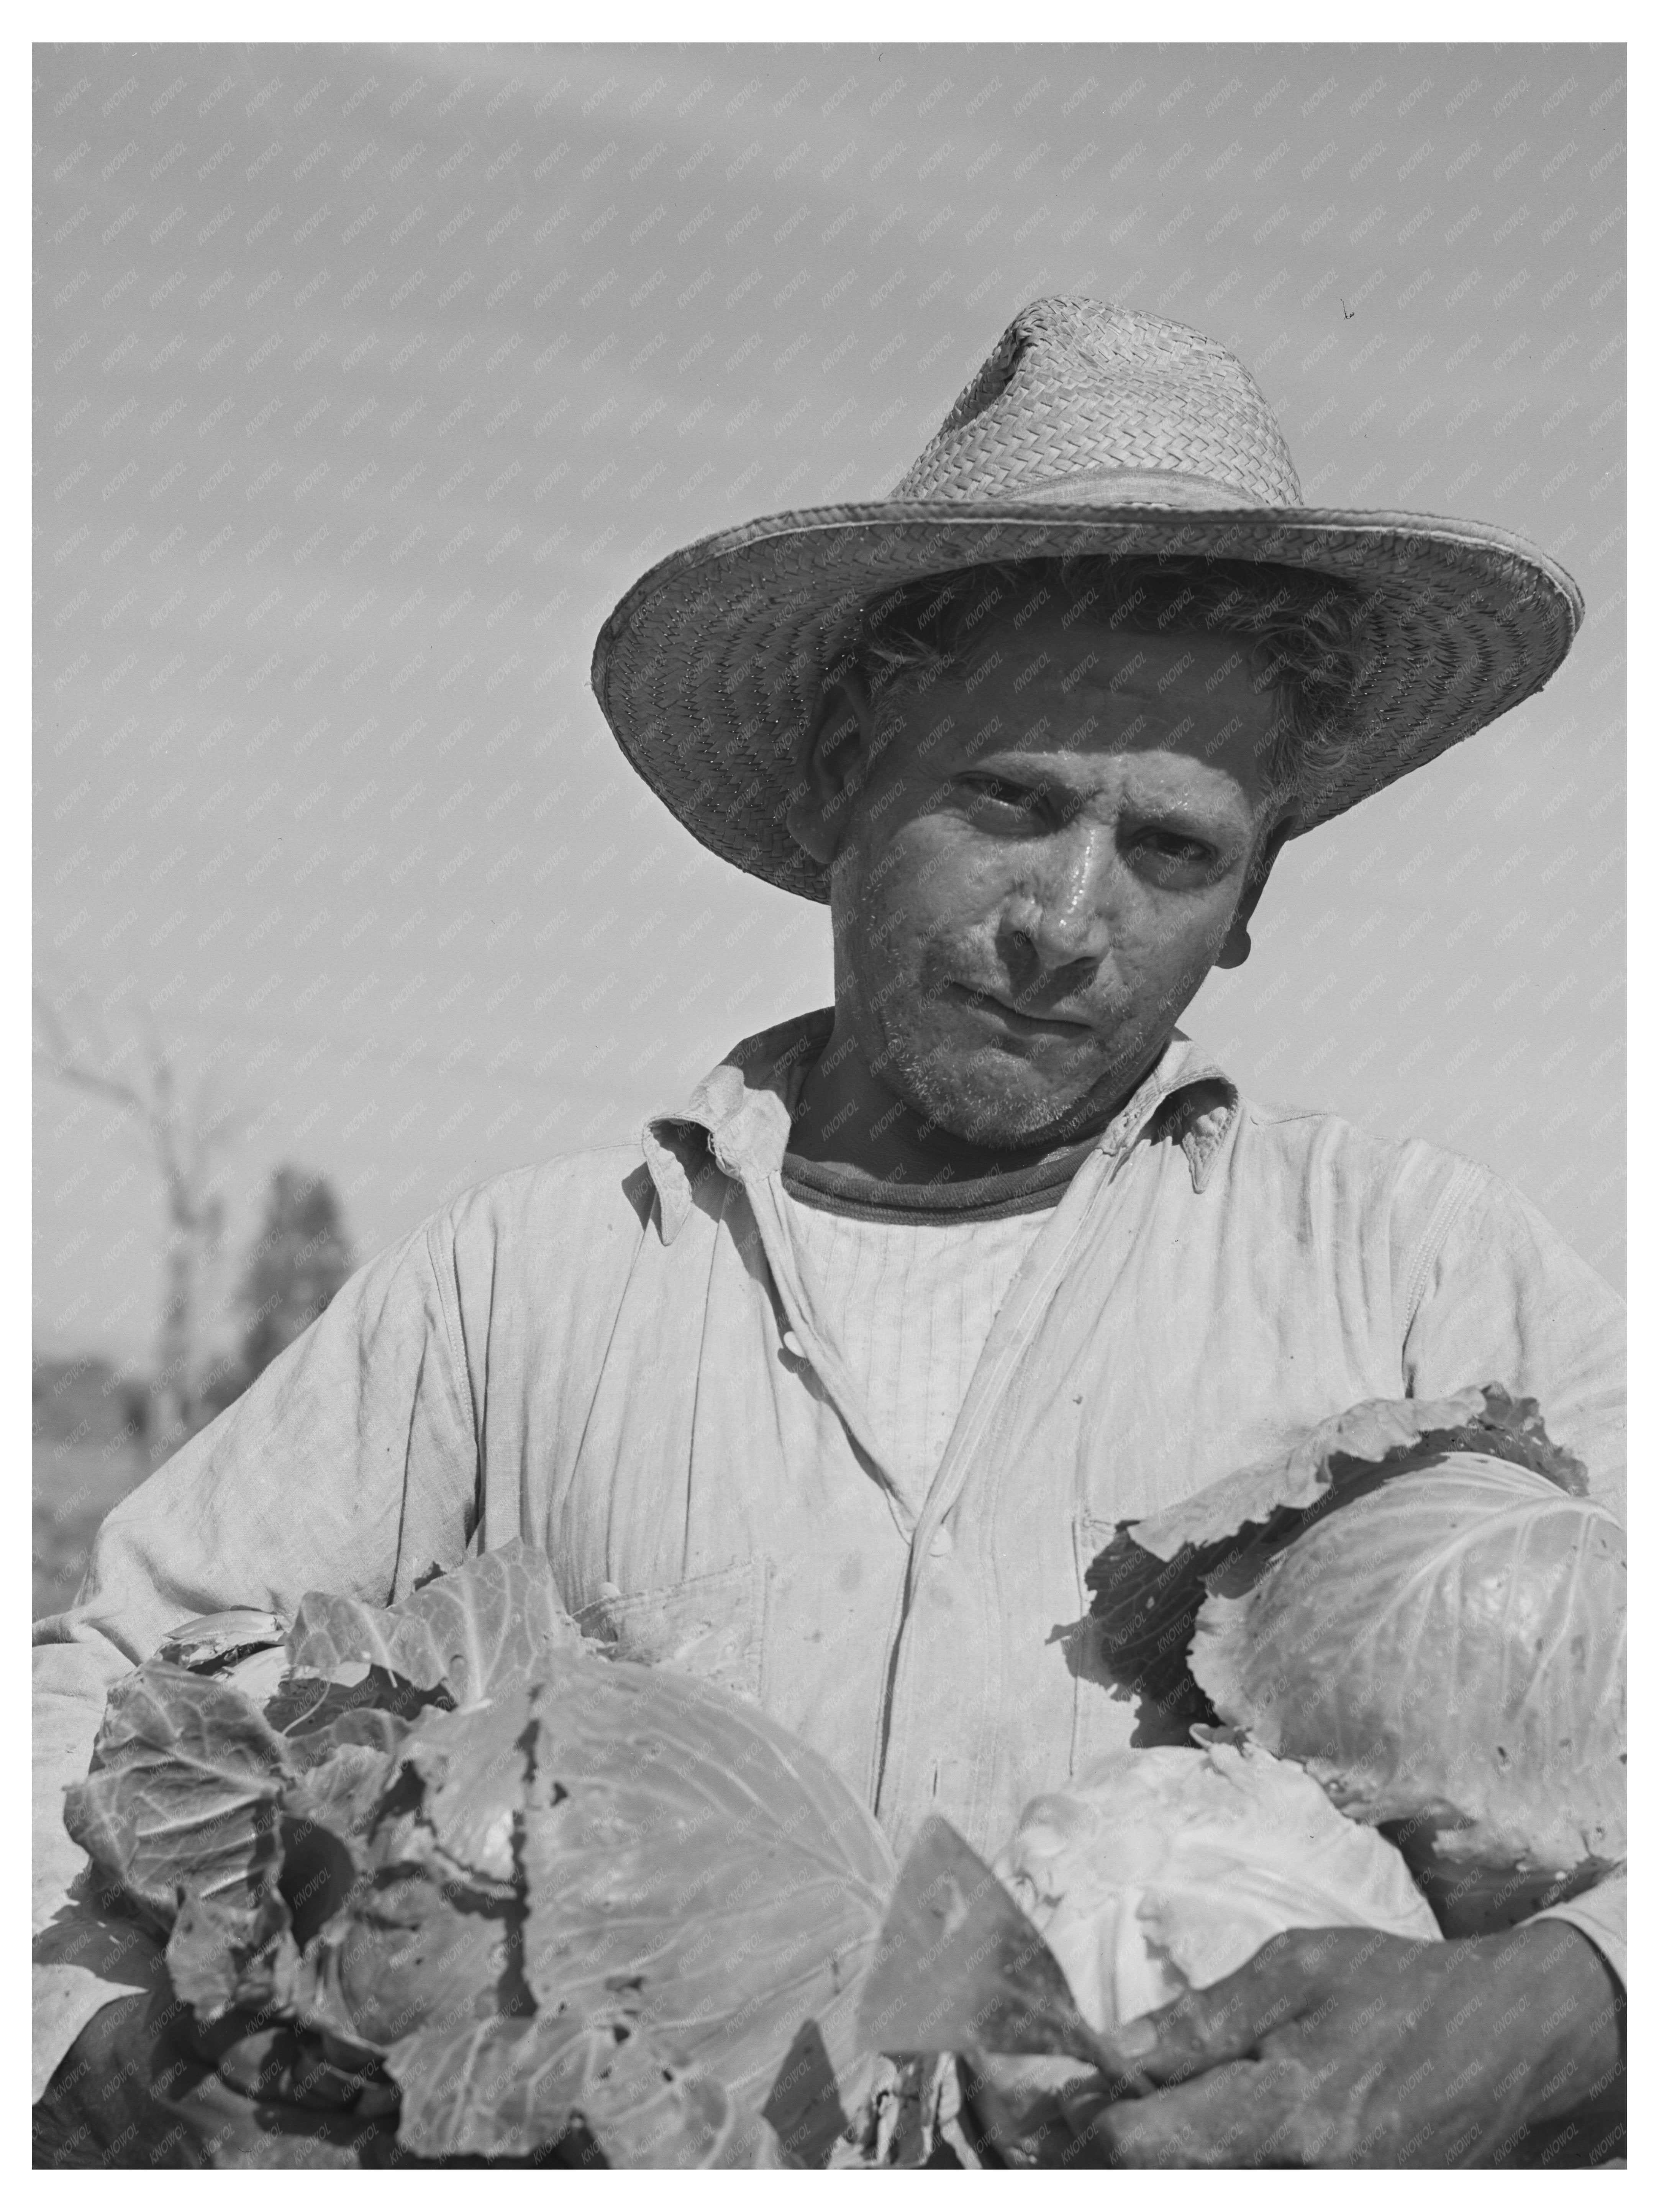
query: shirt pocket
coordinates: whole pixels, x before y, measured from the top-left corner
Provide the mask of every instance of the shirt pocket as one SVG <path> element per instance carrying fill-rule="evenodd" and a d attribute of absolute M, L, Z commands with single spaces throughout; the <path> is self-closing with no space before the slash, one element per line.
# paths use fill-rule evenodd
<path fill-rule="evenodd" d="M 582 1634 L 606 1645 L 611 1656 L 675 1669 L 757 1704 L 763 1696 L 769 1568 L 765 1559 L 758 1559 L 655 1589 L 602 1595 L 575 1614 Z"/>

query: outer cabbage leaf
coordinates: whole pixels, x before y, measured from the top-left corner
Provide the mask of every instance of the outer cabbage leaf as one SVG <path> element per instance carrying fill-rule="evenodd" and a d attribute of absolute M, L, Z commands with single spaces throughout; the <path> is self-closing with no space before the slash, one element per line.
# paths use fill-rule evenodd
<path fill-rule="evenodd" d="M 289 2004 L 297 1951 L 349 1898 L 366 1867 L 357 1839 L 368 1832 L 397 1765 L 391 1755 L 407 1728 L 395 1715 L 354 1705 L 298 1741 L 284 1735 L 238 1686 L 239 1652 L 232 1642 L 204 1667 L 150 1660 L 111 1690 L 90 1774 L 66 1794 L 65 1820 L 70 1832 L 146 1919 L 172 1932 L 167 1960 L 175 1986 L 206 2021 L 234 2006 Z"/>
<path fill-rule="evenodd" d="M 188 1892 L 182 1899 L 167 1945 L 167 1966 L 175 1993 L 192 2007 L 199 2021 L 212 2024 L 238 2007 L 256 2012 L 276 2013 L 292 2005 L 300 1958 L 286 1902 L 274 1885 L 270 1885 L 252 1915 Z"/>
<path fill-rule="evenodd" d="M 304 2024 L 341 2036 L 360 2048 L 382 2053 L 428 2031 L 443 2041 L 481 2022 L 528 2011 L 517 1962 L 522 1911 L 514 1898 L 442 1879 L 428 1869 L 385 1869 L 307 1945 L 295 2002 Z"/>
<path fill-rule="evenodd" d="M 194 1672 L 223 1673 L 257 1653 L 282 1647 L 288 1634 L 288 1624 L 278 1615 L 259 1609 L 239 1607 L 194 1618 L 174 1627 L 153 1656 Z"/>
<path fill-rule="evenodd" d="M 410 1722 L 400 1714 L 375 1705 L 348 1705 L 326 1718 L 324 1708 L 286 1731 L 293 1756 L 304 1772 L 306 1788 L 325 1795 L 342 1789 L 342 1774 L 355 1776 L 369 1771 L 369 1764 L 377 1763 L 384 1777 L 395 1771 L 386 1765 L 391 1754 L 400 1749 L 409 1733 Z M 350 1759 L 341 1760 L 343 1753 L 352 1753 Z"/>
<path fill-rule="evenodd" d="M 1211 1595 L 1199 1614 L 1191 1669 L 1220 1714 L 1271 1749 L 1301 1761 L 1355 1819 L 1375 1823 L 1429 1818 L 1434 1854 L 1443 1861 L 1558 1874 L 1616 1861 L 1625 1854 L 1625 1541 L 1619 1523 L 1604 1507 L 1498 1458 L 1465 1454 L 1394 1479 L 1298 1536 L 1240 1596 Z M 1531 1894 L 1517 1890 L 1512 1918 L 1534 1907 Z"/>
<path fill-rule="evenodd" d="M 373 1802 L 373 1826 L 361 1849 L 370 1878 L 350 1892 L 308 1949 L 297 2003 L 303 2020 L 380 2051 L 428 2029 L 444 2041 L 481 2021 L 530 2010 L 520 1965 L 524 1904 L 514 1844 L 526 1796 L 529 1758 L 523 1739 L 531 1723 L 529 1691 L 520 1688 L 463 1713 L 432 1711 L 408 1735 L 398 1757 L 362 1777 L 343 1776 L 331 1809 L 346 1812 L 349 1833 L 361 1832 L 360 1808 Z M 296 1811 L 307 1806 L 313 1774 L 292 1797 Z"/>
<path fill-rule="evenodd" d="M 417 1689 L 383 1668 L 356 1661 L 346 1662 L 331 1674 L 297 1669 L 289 1650 L 292 1626 L 276 1613 L 236 1608 L 188 1620 L 173 1630 L 155 1656 L 213 1679 L 224 1689 L 235 1691 L 261 1710 L 270 1726 L 293 1743 L 302 1764 L 324 1760 L 338 1743 L 375 1744 L 383 1751 L 394 1747 L 403 1722 L 433 1702 L 434 1692 Z"/>
<path fill-rule="evenodd" d="M 682 2169 L 771 2163 L 769 2130 L 740 2115 L 720 2082 L 681 2068 L 654 2047 L 648 2034 L 620 2021 L 585 2027 L 566 2017 L 539 2014 L 523 2020 L 497 2019 L 472 2026 L 447 2039 L 427 2033 L 394 2049 L 386 2064 L 404 2094 L 401 2142 L 423 2158 L 469 2153 L 522 2157 L 556 2141 L 579 2118 L 611 2166 Z"/>
<path fill-rule="evenodd" d="M 513 1882 L 518 1873 L 515 1845 L 519 1825 L 525 1813 L 538 1726 L 535 1698 L 528 1686 L 501 1691 L 483 1708 L 428 1715 L 405 1747 L 409 1764 L 426 1784 L 418 1814 L 419 1829 L 449 1860 L 491 1881 Z M 412 1832 L 403 1847 L 418 1851 L 421 1847 Z"/>
<path fill-rule="evenodd" d="M 115 1877 L 129 1898 L 165 1928 L 171 1924 L 179 1887 L 228 1906 L 251 1908 L 273 1850 L 274 1809 L 283 1784 L 295 1770 L 288 1743 L 241 1693 L 213 1678 L 160 1661 L 150 1661 L 112 1686 L 94 1750 L 94 1769 L 65 1795 L 65 1826 L 100 1869 Z"/>
<path fill-rule="evenodd" d="M 301 1601 L 289 1640 L 290 1662 L 296 1671 L 329 1676 L 356 1662 L 379 1668 L 421 1690 L 446 1692 L 457 1705 L 468 1705 L 489 1696 L 494 1690 L 535 1673 L 550 1653 L 578 1645 L 580 1633 L 562 1607 L 546 1555 L 517 1540 L 470 1560 L 462 1570 L 429 1582 L 392 1607 L 379 1607 L 349 1596 L 310 1592 Z"/>

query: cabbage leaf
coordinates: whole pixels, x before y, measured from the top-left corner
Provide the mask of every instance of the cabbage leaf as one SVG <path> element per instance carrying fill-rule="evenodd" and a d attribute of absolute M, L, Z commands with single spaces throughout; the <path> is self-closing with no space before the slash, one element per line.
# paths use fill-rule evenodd
<path fill-rule="evenodd" d="M 423 1691 L 442 1690 L 457 1706 L 481 1701 L 496 1687 L 533 1673 L 549 1652 L 579 1646 L 580 1632 L 562 1606 L 544 1555 L 516 1540 L 469 1561 L 462 1570 L 428 1582 L 396 1605 L 382 1608 L 347 1595 L 313 1592 L 301 1600 L 289 1640 L 289 1660 L 298 1672 L 329 1675 L 352 1662 L 364 1662 Z"/>
<path fill-rule="evenodd" d="M 538 2014 L 528 2019 L 495 2019 L 470 2025 L 448 2039 L 424 2035 L 393 2050 L 386 2066 L 403 2094 L 405 2117 L 400 2140 L 423 2158 L 471 2154 L 522 2157 L 557 2139 L 579 2118 L 611 2166 L 678 2168 L 755 2165 L 770 2147 L 769 2131 L 744 2119 L 720 2081 L 684 2069 L 653 2046 L 647 2034 L 624 2021 L 585 2024 L 566 2017 Z"/>
<path fill-rule="evenodd" d="M 253 1904 L 263 1866 L 271 1856 L 274 1810 L 284 1780 L 294 1770 L 290 1747 L 258 1709 L 231 1686 L 163 1661 L 152 1661 L 116 1683 L 109 1695 L 90 1773 L 65 1795 L 65 1823 L 71 1836 L 144 1915 L 164 1929 L 170 1926 L 181 1884 L 208 1900 L 246 1909 Z"/>

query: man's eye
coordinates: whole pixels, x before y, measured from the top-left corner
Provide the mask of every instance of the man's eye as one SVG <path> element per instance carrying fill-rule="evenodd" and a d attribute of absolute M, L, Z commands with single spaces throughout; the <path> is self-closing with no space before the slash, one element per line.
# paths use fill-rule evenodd
<path fill-rule="evenodd" d="M 975 775 L 963 780 L 970 796 L 992 801 L 1030 812 L 1040 804 L 1042 793 L 1032 787 L 1016 784 L 992 775 Z"/>
<path fill-rule="evenodd" d="M 1207 866 L 1213 856 L 1211 848 L 1203 842 L 1176 832 L 1148 830 L 1137 840 L 1137 845 L 1152 859 L 1162 863 L 1200 866 Z"/>

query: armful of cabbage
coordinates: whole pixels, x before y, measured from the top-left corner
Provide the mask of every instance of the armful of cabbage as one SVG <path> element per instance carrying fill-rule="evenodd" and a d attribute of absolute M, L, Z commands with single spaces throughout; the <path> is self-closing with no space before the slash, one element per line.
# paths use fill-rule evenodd
<path fill-rule="evenodd" d="M 1249 1983 L 1253 1961 L 1284 1955 L 1290 1930 L 1370 1929 L 1395 1949 L 1420 1948 L 1421 1977 L 1443 1976 L 1442 1935 L 1492 1942 L 1531 1913 L 1594 1882 L 1625 1856 L 1624 1533 L 1612 1515 L 1587 1497 L 1583 1468 L 1550 1442 L 1534 1404 L 1488 1384 L 1439 1401 L 1370 1401 L 1321 1425 L 1291 1452 L 1240 1472 L 1155 1520 L 1124 1524 L 1088 1574 L 1095 1606 L 1079 1640 L 1083 1669 L 1109 1691 L 1134 1695 L 1167 1746 L 1171 1720 L 1186 1728 L 1189 1745 L 1115 1754 L 1028 1807 L 995 1869 L 1053 1949 L 1089 2027 L 1102 2033 Z M 1002 2131 L 1025 2142 L 1050 2126 L 1090 2072 L 1076 2060 L 1024 2057 L 995 2063 Z M 1598 1990 L 1610 1978 L 1585 1939 L 1549 1924 L 1548 1955 L 1583 1951 Z M 1411 2047 L 1410 2003 L 1386 2013 L 1403 2052 Z M 1340 1994 L 1316 1988 L 1308 2009 L 1340 2012 Z M 1610 2015 L 1604 2003 L 1593 2037 L 1604 2060 Z M 1530 1938 L 1514 1958 L 1545 1955 Z"/>
<path fill-rule="evenodd" d="M 662 2167 L 823 2164 L 861 2116 L 875 2069 L 855 2030 L 855 1994 L 893 1883 L 891 1853 L 869 1813 L 823 1759 L 755 1708 L 690 1676 L 600 1655 L 563 1613 L 545 1555 L 516 1544 L 478 1557 L 385 1609 L 333 1594 L 307 1595 L 291 1626 L 239 1614 L 194 1624 L 112 1689 L 88 1777 L 69 1793 L 65 1821 L 104 1881 L 166 1942 L 172 2012 L 230 2040 L 278 2027 L 331 2094 L 343 2077 L 356 2120 L 366 2087 L 397 2112 L 337 2163 L 545 2160 L 574 2142 L 584 2163 Z M 221 2140 L 210 2117 L 164 2104 L 150 2130 L 193 2146 L 183 2163 L 260 2163 L 260 2142 L 296 2132 L 280 2115 Z M 273 2112 L 293 2066 L 253 2090 Z"/>

